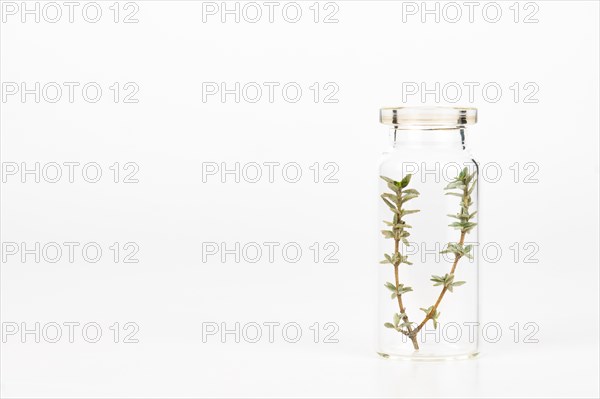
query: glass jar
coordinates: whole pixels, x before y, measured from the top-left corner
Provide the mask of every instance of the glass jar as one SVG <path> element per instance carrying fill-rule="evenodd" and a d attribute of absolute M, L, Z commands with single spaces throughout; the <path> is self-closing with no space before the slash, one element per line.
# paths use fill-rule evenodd
<path fill-rule="evenodd" d="M 420 359 L 441 359 L 471 357 L 478 353 L 478 259 L 477 254 L 478 232 L 478 167 L 465 146 L 465 134 L 466 126 L 477 122 L 477 110 L 472 108 L 440 107 L 381 108 L 380 119 L 382 123 L 390 126 L 391 147 L 385 152 L 379 168 L 380 182 L 380 214 L 381 226 L 379 246 L 380 260 L 378 276 L 378 352 L 381 356 Z"/>

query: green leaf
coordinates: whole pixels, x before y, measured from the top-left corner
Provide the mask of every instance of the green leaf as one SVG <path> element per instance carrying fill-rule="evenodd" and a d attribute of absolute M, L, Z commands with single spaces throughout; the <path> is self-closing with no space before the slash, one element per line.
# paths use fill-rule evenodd
<path fill-rule="evenodd" d="M 436 310 L 430 317 L 433 322 L 434 326 L 434 328 L 437 328 L 438 322 L 437 324 L 437 320 L 440 314 L 440 312 Z M 430 306 L 430 307 L 426 309 L 425 308 L 421 308 L 419 309 L 426 313 L 426 317 L 429 317 L 433 309 L 433 306 Z"/>
<path fill-rule="evenodd" d="M 404 192 L 402 193 L 407 194 L 413 194 L 418 196 L 419 195 L 421 194 L 416 190 L 414 189 L 407 189 L 402 191 Z"/>
<path fill-rule="evenodd" d="M 392 179 L 384 176 L 381 176 L 379 177 L 388 183 L 394 184 L 396 182 Z"/>
<path fill-rule="evenodd" d="M 444 194 L 446 195 L 450 195 L 460 197 L 462 198 L 464 196 L 461 194 L 450 192 Z"/>
<path fill-rule="evenodd" d="M 448 243 L 446 249 L 445 249 L 439 253 L 445 254 L 448 253 L 453 253 L 458 256 L 465 256 L 471 259 L 472 259 L 472 256 L 468 254 L 472 250 L 473 246 L 474 245 L 468 245 L 464 247 L 461 245 L 457 243 Z"/>
<path fill-rule="evenodd" d="M 447 285 L 447 287 L 448 291 L 453 292 L 453 288 L 459 286 L 460 286 L 466 283 L 465 281 L 458 281 L 456 282 L 452 282 Z"/>
<path fill-rule="evenodd" d="M 387 185 L 389 189 L 390 189 L 396 193 L 399 193 L 401 189 L 399 187 L 392 183 L 388 183 Z"/>
<path fill-rule="evenodd" d="M 397 211 L 397 209 L 395 205 L 393 204 L 388 200 L 383 196 L 385 195 L 381 195 L 382 200 L 386 203 L 391 210 L 396 211 Z"/>
<path fill-rule="evenodd" d="M 388 328 L 395 329 L 395 326 L 392 324 L 388 322 L 386 323 L 384 323 L 384 327 Z"/>
<path fill-rule="evenodd" d="M 426 309 L 424 308 L 418 308 L 425 312 L 426 317 L 427 316 L 429 316 L 429 312 L 430 314 L 433 309 L 433 306 L 431 306 Z M 436 311 L 435 314 L 432 315 L 432 317 L 435 317 L 436 314 L 438 314 L 440 313 Z"/>
<path fill-rule="evenodd" d="M 388 230 L 382 230 L 381 232 L 387 240 L 388 239 L 395 238 L 395 236 L 393 232 Z"/>
<path fill-rule="evenodd" d="M 413 265 L 413 263 L 409 261 L 408 260 L 408 256 L 400 256 L 400 262 L 408 265 Z"/>
<path fill-rule="evenodd" d="M 398 200 L 398 196 L 394 194 L 389 193 L 385 193 L 381 195 L 383 199 L 384 198 L 387 198 L 392 201 L 395 202 L 399 201 Z"/>
<path fill-rule="evenodd" d="M 395 313 L 393 317 L 393 322 L 394 326 L 396 326 L 397 327 L 400 322 L 400 315 L 396 313 Z"/>
<path fill-rule="evenodd" d="M 452 182 L 448 184 L 445 188 L 445 190 L 456 189 L 463 189 L 466 187 L 462 181 L 458 181 L 456 182 Z"/>
<path fill-rule="evenodd" d="M 465 282 L 463 281 L 455 282 L 454 279 L 455 278 L 454 274 L 445 274 L 443 277 L 441 276 L 432 275 L 432 278 L 429 280 L 435 282 L 434 286 L 444 285 L 444 286 L 448 291 L 453 292 L 453 287 L 458 286 L 465 284 Z M 459 244 L 454 244 L 457 245 Z"/>
<path fill-rule="evenodd" d="M 398 291 L 399 294 L 402 295 L 408 292 L 409 292 L 413 291 L 412 287 L 407 287 L 401 286 Z"/>
<path fill-rule="evenodd" d="M 445 282 L 445 275 L 444 277 L 433 275 L 432 276 L 430 280 L 431 281 L 435 283 L 434 286 L 438 286 L 444 284 Z"/>
<path fill-rule="evenodd" d="M 380 262 L 382 264 L 391 264 L 393 263 L 393 259 L 390 255 L 386 254 L 384 254 L 385 259 Z"/>
<path fill-rule="evenodd" d="M 400 185 L 403 188 L 407 187 L 410 182 L 412 175 L 410 174 L 408 174 L 401 180 Z"/>
<path fill-rule="evenodd" d="M 460 230 L 464 232 L 469 232 L 474 227 L 478 224 L 477 223 L 469 222 L 454 222 L 452 223 L 447 226 L 452 227 L 453 227 L 458 230 Z"/>
<path fill-rule="evenodd" d="M 420 210 L 405 210 L 403 209 L 400 213 L 402 216 L 416 213 L 420 212 Z"/>
<path fill-rule="evenodd" d="M 384 286 L 388 289 L 393 292 L 396 292 L 396 286 L 393 284 L 389 282 L 386 282 Z"/>
<path fill-rule="evenodd" d="M 412 199 L 416 198 L 419 196 L 416 194 L 407 194 L 401 197 L 401 204 L 403 204 L 407 202 Z"/>
<path fill-rule="evenodd" d="M 469 182 L 470 181 L 476 178 L 478 173 L 477 167 L 468 177 Z"/>
<path fill-rule="evenodd" d="M 476 225 L 477 227 L 477 223 L 469 222 L 465 222 L 464 225 L 464 231 L 467 232 L 471 231 Z"/>
<path fill-rule="evenodd" d="M 473 192 L 476 186 L 477 180 L 475 180 L 474 182 L 473 180 L 472 186 L 468 189 L 467 194 L 468 195 L 470 196 Z"/>

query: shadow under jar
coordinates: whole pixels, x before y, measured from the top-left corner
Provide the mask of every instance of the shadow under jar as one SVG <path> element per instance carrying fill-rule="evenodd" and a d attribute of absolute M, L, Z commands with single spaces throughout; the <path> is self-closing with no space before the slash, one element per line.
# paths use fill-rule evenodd
<path fill-rule="evenodd" d="M 477 122 L 477 110 L 473 108 L 441 107 L 400 107 L 380 109 L 380 121 L 390 127 L 391 147 L 385 151 L 379 167 L 380 183 L 379 214 L 381 222 L 379 246 L 380 260 L 378 275 L 378 353 L 384 357 L 432 360 L 473 357 L 478 353 L 479 320 L 478 285 L 478 167 L 465 146 L 466 126 Z"/>

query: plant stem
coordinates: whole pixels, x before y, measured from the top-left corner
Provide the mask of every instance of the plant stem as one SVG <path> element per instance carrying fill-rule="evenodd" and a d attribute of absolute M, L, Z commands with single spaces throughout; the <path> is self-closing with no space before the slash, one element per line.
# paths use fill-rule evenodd
<path fill-rule="evenodd" d="M 431 310 L 428 312 L 423 320 L 411 334 L 416 335 L 423 328 L 425 324 L 435 316 L 438 308 L 448 288 L 445 284 L 439 295 L 437 300 Z M 469 197 L 468 184 L 465 184 L 463 191 L 463 198 L 461 204 L 461 214 L 468 214 L 468 210 L 469 204 L 466 202 Z M 454 274 L 459 261 L 462 257 L 462 255 L 457 253 L 454 260 L 452 267 L 450 271 L 450 275 Z M 462 229 L 460 237 L 458 244 L 461 248 L 464 244 L 465 238 L 467 231 Z"/>
<path fill-rule="evenodd" d="M 437 309 L 439 306 L 444 296 L 448 289 L 446 286 L 444 286 L 435 304 L 431 310 L 424 319 L 413 332 L 415 336 L 424 326 L 436 313 Z M 454 274 L 458 263 L 462 255 L 456 254 L 450 273 L 450 274 Z M 461 232 L 459 243 L 462 246 L 464 243 L 466 232 Z"/>
<path fill-rule="evenodd" d="M 406 314 L 406 310 L 403 304 L 402 297 L 399 293 L 400 286 L 399 275 L 399 262 L 394 264 L 395 281 L 396 287 L 397 297 L 400 313 L 404 315 L 402 319 L 405 323 L 409 323 L 409 319 Z M 419 345 L 416 337 L 416 333 L 413 333 L 412 327 L 409 325 L 407 328 L 408 332 L 406 335 L 411 339 L 413 346 L 415 350 L 419 350 Z M 395 238 L 395 254 L 399 253 L 399 240 Z"/>

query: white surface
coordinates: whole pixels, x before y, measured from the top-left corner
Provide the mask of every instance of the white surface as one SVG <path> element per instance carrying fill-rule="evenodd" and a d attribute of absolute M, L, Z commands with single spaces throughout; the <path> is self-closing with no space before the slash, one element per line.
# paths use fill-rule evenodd
<path fill-rule="evenodd" d="M 47 359 L 61 357 L 61 365 L 72 365 L 66 369 L 52 370 L 47 366 L 27 367 L 29 371 L 18 378 L 11 378 L 9 373 L 4 388 L 4 397 L 18 396 L 25 391 L 31 396 L 54 397 L 81 397 L 93 392 L 96 397 L 206 397 L 268 396 L 305 397 L 309 396 L 330 397 L 577 397 L 593 396 L 595 387 L 593 381 L 596 376 L 595 362 L 586 351 L 593 352 L 594 348 L 550 346 L 522 346 L 490 353 L 476 360 L 448 362 L 404 362 L 384 361 L 367 351 L 354 351 L 343 348 L 301 350 L 297 348 L 288 348 L 280 351 L 273 348 L 254 348 L 242 347 L 210 349 L 192 343 L 167 345 L 133 346 L 126 351 L 115 349 L 105 352 L 90 350 L 79 351 L 50 348 L 37 348 L 35 353 L 27 355 Z M 29 351 L 20 351 L 24 356 Z"/>
<path fill-rule="evenodd" d="M 513 24 L 508 3 L 501 2 L 506 16 L 499 22 L 422 23 L 416 18 L 402 24 L 401 2 L 339 2 L 338 24 L 313 24 L 308 17 L 299 23 L 202 23 L 201 2 L 139 2 L 138 24 L 88 23 L 22 23 L 10 19 L 0 27 L 1 82 L 99 82 L 105 89 L 114 82 L 137 82 L 139 104 L 114 104 L 105 97 L 99 103 L 1 103 L 1 162 L 98 162 L 107 177 L 98 183 L 22 183 L 12 178 L 2 185 L 1 230 L 3 242 L 99 242 L 106 253 L 100 262 L 22 263 L 14 256 L 1 264 L 1 322 L 98 322 L 105 333 L 100 343 L 21 343 L 13 337 L 0 347 L 2 397 L 150 397 L 261 396 L 588 397 L 598 397 L 598 131 L 599 7 L 597 2 L 537 2 L 539 24 Z M 480 108 L 480 123 L 471 130 L 469 142 L 481 164 L 499 163 L 504 178 L 481 185 L 481 242 L 498 242 L 504 252 L 499 262 L 482 264 L 482 321 L 499 323 L 504 333 L 500 343 L 484 345 L 480 359 L 449 363 L 387 362 L 373 354 L 377 223 L 376 162 L 387 141 L 386 128 L 377 124 L 378 107 L 402 103 L 402 82 L 497 82 L 505 92 L 500 102 L 490 104 L 478 93 L 472 105 Z M 298 322 L 305 332 L 299 344 L 289 344 L 279 337 L 271 344 L 201 342 L 201 324 L 205 322 Z M 202 82 L 297 82 L 306 90 L 301 102 L 202 103 Z M 202 162 L 298 162 L 305 173 L 299 183 L 276 182 L 240 183 L 202 182 Z M 205 242 L 299 242 L 305 254 L 299 262 L 221 263 L 216 257 L 203 264 L 200 243 Z M 108 326 L 129 321 L 139 324 L 138 344 L 113 344 Z M 137 264 L 113 263 L 108 245 L 135 241 L 140 247 Z M 138 184 L 111 183 L 109 164 L 138 163 Z M 338 84 L 337 104 L 313 103 L 308 87 L 315 82 Z M 339 244 L 338 263 L 314 263 L 309 247 L 313 242 Z M 337 323 L 339 344 L 312 343 L 310 324 Z M 310 164 L 336 162 L 338 184 L 313 183 Z M 516 322 L 538 324 L 537 343 L 514 343 L 509 327 Z M 514 82 L 538 84 L 537 103 L 514 102 L 509 88 Z M 537 263 L 515 262 L 510 247 L 514 242 L 538 244 Z M 537 183 L 513 182 L 510 165 L 538 164 Z M 419 97 L 410 97 L 408 104 L 421 104 Z"/>

